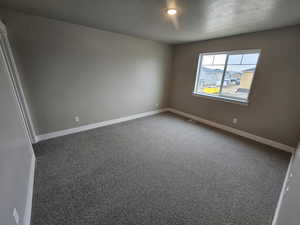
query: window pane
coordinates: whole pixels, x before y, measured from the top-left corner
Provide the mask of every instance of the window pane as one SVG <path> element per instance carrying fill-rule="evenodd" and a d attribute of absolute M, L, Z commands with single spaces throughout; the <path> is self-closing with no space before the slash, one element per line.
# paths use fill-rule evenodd
<path fill-rule="evenodd" d="M 215 55 L 214 62 L 214 64 L 219 64 L 224 65 L 226 60 L 226 56 L 228 55 L 225 54 L 217 54 L 219 55 Z"/>
<path fill-rule="evenodd" d="M 226 71 L 221 95 L 223 96 L 236 98 L 240 98 L 244 100 L 247 100 L 250 90 L 253 77 L 256 67 L 256 65 L 228 65 Z"/>
<path fill-rule="evenodd" d="M 259 55 L 259 53 L 252 53 L 250 54 L 244 54 L 243 61 L 242 59 L 242 64 L 257 64 L 258 59 Z"/>
<path fill-rule="evenodd" d="M 242 55 L 241 54 L 239 55 L 229 55 L 228 62 L 228 64 L 240 64 L 242 59 Z"/>
<path fill-rule="evenodd" d="M 201 67 L 199 76 L 198 85 L 196 91 L 197 93 L 202 94 L 218 95 L 220 90 L 221 82 L 224 69 L 224 66 L 202 66 L 202 69 Z"/>
<path fill-rule="evenodd" d="M 203 55 L 202 58 L 202 65 L 212 65 L 213 63 L 214 55 Z"/>
<path fill-rule="evenodd" d="M 226 98 L 242 102 L 247 102 L 252 82 L 260 53 L 252 51 L 236 51 L 234 52 L 226 52 L 221 54 L 215 53 L 211 53 L 203 54 L 201 59 L 201 63 L 198 68 L 197 81 L 194 92 L 201 95 L 209 95 L 213 96 L 217 98 Z M 224 71 L 226 67 L 226 71 Z"/>

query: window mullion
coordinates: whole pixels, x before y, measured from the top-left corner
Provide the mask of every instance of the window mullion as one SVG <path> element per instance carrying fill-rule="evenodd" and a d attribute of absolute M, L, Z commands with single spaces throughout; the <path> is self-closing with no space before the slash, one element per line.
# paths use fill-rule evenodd
<path fill-rule="evenodd" d="M 243 61 L 244 55 L 244 53 L 241 58 L 240 64 L 241 66 Z"/>
<path fill-rule="evenodd" d="M 198 65 L 196 77 L 196 81 L 194 89 L 195 94 L 196 93 L 198 93 L 199 83 L 200 78 L 200 74 L 202 66 L 202 63 L 203 55 L 199 55 L 198 61 Z"/>
<path fill-rule="evenodd" d="M 225 79 L 226 69 L 227 71 L 227 66 L 229 55 L 230 54 L 227 54 L 225 62 L 225 64 L 222 77 L 221 81 L 221 85 L 219 93 L 220 96 L 221 93 L 223 88 L 223 84 Z"/>

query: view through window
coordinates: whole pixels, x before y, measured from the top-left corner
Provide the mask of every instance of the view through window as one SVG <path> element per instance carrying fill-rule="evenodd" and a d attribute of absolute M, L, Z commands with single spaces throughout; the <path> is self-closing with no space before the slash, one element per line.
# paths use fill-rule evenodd
<path fill-rule="evenodd" d="M 230 99 L 242 102 L 248 102 L 248 98 L 252 82 L 260 53 L 259 50 L 251 50 L 246 51 L 241 51 L 218 53 L 209 53 L 201 54 L 199 58 L 198 72 L 195 85 L 194 94 L 196 94 L 220 98 Z"/>

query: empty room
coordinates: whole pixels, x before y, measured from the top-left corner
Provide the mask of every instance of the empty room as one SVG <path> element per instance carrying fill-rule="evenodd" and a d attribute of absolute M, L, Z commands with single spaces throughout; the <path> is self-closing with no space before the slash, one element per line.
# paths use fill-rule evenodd
<path fill-rule="evenodd" d="M 0 225 L 300 225 L 300 213 L 300 0 L 295 0 L 117 0 L 22 0 L 0 0 Z"/>

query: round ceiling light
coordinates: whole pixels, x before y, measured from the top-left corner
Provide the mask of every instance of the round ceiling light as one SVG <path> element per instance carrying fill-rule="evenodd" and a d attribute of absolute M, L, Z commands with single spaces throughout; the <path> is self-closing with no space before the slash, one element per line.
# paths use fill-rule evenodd
<path fill-rule="evenodd" d="M 167 14 L 172 16 L 173 15 L 177 14 L 177 10 L 173 8 L 171 9 L 167 9 Z"/>

